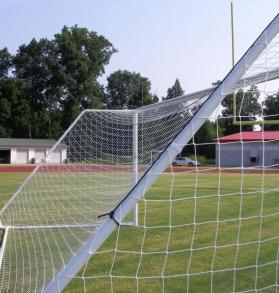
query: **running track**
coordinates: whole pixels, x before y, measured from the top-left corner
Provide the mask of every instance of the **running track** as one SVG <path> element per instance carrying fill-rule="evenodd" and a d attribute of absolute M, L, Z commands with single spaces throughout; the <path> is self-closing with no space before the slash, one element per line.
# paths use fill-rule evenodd
<path fill-rule="evenodd" d="M 49 165 L 40 167 L 40 172 L 117 172 L 132 172 L 131 167 L 127 166 L 107 166 L 85 165 L 72 165 L 69 164 L 65 165 Z M 173 172 L 177 173 L 188 172 L 197 172 L 195 171 L 206 173 L 219 173 L 220 171 L 223 173 L 240 173 L 242 168 L 225 168 L 221 169 L 214 167 L 200 167 L 196 169 L 195 167 L 167 167 L 166 172 Z M 36 165 L 0 165 L 0 173 L 21 173 L 23 172 L 28 173 L 32 172 Z M 277 174 L 279 173 L 279 169 L 271 168 L 267 169 L 257 168 L 245 168 L 243 172 L 252 173 L 266 173 Z"/>

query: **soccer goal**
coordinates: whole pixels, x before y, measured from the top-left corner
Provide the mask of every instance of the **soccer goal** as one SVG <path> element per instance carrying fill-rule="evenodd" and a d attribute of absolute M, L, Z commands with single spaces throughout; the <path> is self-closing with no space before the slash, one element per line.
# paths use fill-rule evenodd
<path fill-rule="evenodd" d="M 86 110 L 81 113 L 49 153 L 43 162 L 36 168 L 2 209 L 0 215 L 3 234 L 0 252 L 0 292 L 44 292 L 48 293 L 69 292 L 272 292 L 277 292 L 279 284 L 279 201 L 278 174 L 279 154 L 279 133 L 276 128 L 268 129 L 266 121 L 276 114 L 267 114 L 267 100 L 278 100 L 279 54 L 279 15 L 267 27 L 218 86 L 191 94 L 133 110 Z M 205 165 L 175 168 L 171 164 L 175 157 L 187 149 L 196 160 L 210 152 L 215 147 L 215 165 Z M 223 114 L 224 101 L 232 101 L 233 94 L 237 94 L 237 112 Z M 51 164 L 48 159 L 57 149 L 65 154 L 62 164 Z M 261 131 L 255 132 L 240 121 L 257 120 Z M 207 140 L 208 131 L 201 128 L 210 119 L 215 138 Z M 251 113 L 246 109 L 256 99 L 259 103 L 258 112 Z M 132 218 L 134 225 L 125 225 Z M 226 134 L 230 126 L 234 133 Z M 237 114 L 238 124 L 233 124 Z"/>

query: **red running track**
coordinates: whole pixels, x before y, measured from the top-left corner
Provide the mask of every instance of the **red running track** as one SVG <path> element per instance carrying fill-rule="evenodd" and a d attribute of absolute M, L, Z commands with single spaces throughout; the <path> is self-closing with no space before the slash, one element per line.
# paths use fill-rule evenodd
<path fill-rule="evenodd" d="M 39 172 L 117 172 L 132 172 L 132 168 L 131 166 L 93 165 L 82 165 L 60 164 L 43 166 L 39 169 Z M 241 173 L 242 169 L 240 168 L 224 168 L 220 169 L 216 167 L 200 167 L 196 169 L 195 167 L 168 167 L 165 172 L 173 172 L 177 173 L 190 172 L 196 172 L 196 171 L 204 173 L 219 173 L 220 171 L 223 173 Z M 0 173 L 19 173 L 23 172 L 28 173 L 32 172 L 36 165 L 0 165 Z M 264 169 L 260 168 L 245 168 L 244 171 L 246 173 L 260 173 L 277 174 L 279 173 L 279 169 L 273 168 L 268 168 Z M 145 167 L 142 167 L 140 171 L 144 171 Z"/>

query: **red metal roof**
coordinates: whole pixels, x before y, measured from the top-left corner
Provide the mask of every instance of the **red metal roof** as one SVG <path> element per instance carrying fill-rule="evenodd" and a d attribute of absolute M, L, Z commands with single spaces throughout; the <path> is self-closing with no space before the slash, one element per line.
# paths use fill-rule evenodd
<path fill-rule="evenodd" d="M 264 141 L 273 140 L 279 140 L 279 131 L 244 131 L 246 132 L 242 132 L 229 135 L 218 138 L 215 140 L 219 140 L 219 142 L 239 141 L 259 141 L 266 140 Z"/>

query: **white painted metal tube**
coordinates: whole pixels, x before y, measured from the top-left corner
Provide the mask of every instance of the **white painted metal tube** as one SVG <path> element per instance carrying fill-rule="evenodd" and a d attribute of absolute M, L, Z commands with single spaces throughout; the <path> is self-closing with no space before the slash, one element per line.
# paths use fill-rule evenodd
<path fill-rule="evenodd" d="M 134 111 L 133 116 L 133 186 L 135 186 L 138 180 L 138 115 L 137 111 Z M 133 209 L 133 225 L 137 226 L 138 224 L 138 204 L 136 204 Z"/>
<path fill-rule="evenodd" d="M 241 78 L 249 66 L 251 66 L 267 45 L 279 31 L 279 16 L 277 16 L 270 24 L 255 42 L 223 81 L 211 95 L 210 97 L 193 118 L 178 135 L 167 149 L 162 153 L 160 157 L 151 167 L 132 190 L 129 195 L 115 211 L 114 218 L 120 222 L 129 213 L 137 202 L 138 198 L 142 197 L 144 193 L 177 155 L 192 137 L 195 132 L 200 128 L 205 120 L 212 115 L 213 112 L 220 103 L 223 97 L 230 92 L 235 85 Z M 117 226 L 117 225 L 112 219 L 108 218 L 100 227 L 97 232 L 88 239 L 84 245 L 70 261 L 61 271 L 45 290 L 44 293 L 58 293 L 69 283 L 72 277 L 78 273 L 78 272 L 90 258 L 93 253 L 101 246 Z"/>
<path fill-rule="evenodd" d="M 4 235 L 2 241 L 0 251 L 0 269 L 1 269 L 4 256 L 5 250 L 6 245 L 9 231 L 9 228 L 6 228 L 4 231 Z"/>

